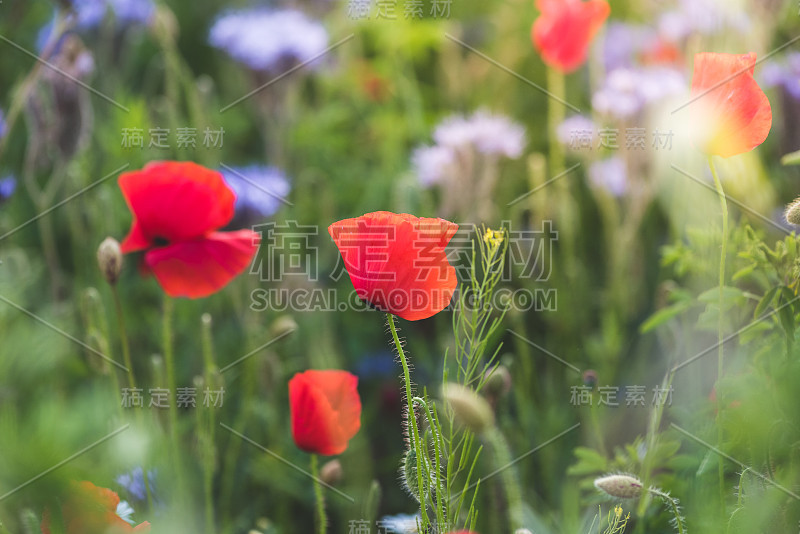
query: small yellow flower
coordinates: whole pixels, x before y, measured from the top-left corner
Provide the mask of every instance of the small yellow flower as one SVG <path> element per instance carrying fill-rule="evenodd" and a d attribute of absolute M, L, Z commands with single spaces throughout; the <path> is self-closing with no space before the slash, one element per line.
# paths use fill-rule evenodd
<path fill-rule="evenodd" d="M 492 248 L 498 248 L 503 242 L 505 238 L 505 230 L 493 230 L 489 228 L 486 228 L 483 238 L 484 242 Z"/>
<path fill-rule="evenodd" d="M 619 519 L 621 516 L 623 512 L 622 506 L 618 505 L 615 508 L 615 514 L 617 519 Z"/>

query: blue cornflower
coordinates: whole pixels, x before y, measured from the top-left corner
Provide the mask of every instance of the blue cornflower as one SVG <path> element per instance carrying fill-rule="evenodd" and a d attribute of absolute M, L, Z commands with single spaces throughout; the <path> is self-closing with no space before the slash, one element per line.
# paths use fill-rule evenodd
<path fill-rule="evenodd" d="M 236 201 L 235 208 L 237 212 L 257 217 L 267 217 L 273 215 L 280 208 L 282 201 L 290 192 L 291 186 L 287 178 L 283 172 L 274 167 L 259 165 L 252 165 L 244 167 L 220 169 L 226 181 L 236 194 Z"/>
<path fill-rule="evenodd" d="M 141 467 L 137 467 L 130 472 L 119 475 L 115 480 L 128 494 L 128 496 L 137 501 L 142 502 L 146 501 L 147 497 L 144 481 L 144 472 Z M 152 495 L 154 492 L 156 473 L 154 470 L 149 470 L 147 473 L 149 487 Z"/>
<path fill-rule="evenodd" d="M 17 183 L 16 178 L 12 176 L 6 176 L 0 180 L 0 202 L 6 201 L 9 197 L 10 198 L 16 189 Z"/>

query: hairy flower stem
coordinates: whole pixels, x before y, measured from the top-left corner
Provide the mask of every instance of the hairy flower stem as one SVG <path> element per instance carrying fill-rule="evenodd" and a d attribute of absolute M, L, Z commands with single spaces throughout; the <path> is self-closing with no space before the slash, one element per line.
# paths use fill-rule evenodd
<path fill-rule="evenodd" d="M 325 509 L 324 495 L 322 485 L 320 482 L 320 475 L 318 463 L 318 455 L 312 453 L 311 458 L 311 473 L 314 479 L 314 488 L 316 505 L 318 532 L 320 534 L 325 534 L 327 530 L 327 517 Z"/>
<path fill-rule="evenodd" d="M 520 486 L 513 470 L 513 461 L 508 444 L 503 435 L 497 427 L 493 427 L 486 432 L 485 436 L 491 444 L 497 469 L 501 470 L 500 473 L 503 483 L 503 489 L 505 493 L 508 518 L 510 529 L 512 532 L 524 527 L 522 512 L 522 499 Z"/>
<path fill-rule="evenodd" d="M 110 284 L 113 297 L 119 332 L 122 353 L 124 364 L 127 369 L 128 387 L 132 390 L 136 390 L 136 384 L 130 352 L 130 347 L 124 315 L 118 289 L 116 284 Z M 153 502 L 147 472 L 147 468 L 143 465 L 143 478 L 148 507 L 152 508 Z M 136 410 L 139 425 L 143 427 L 143 418 L 140 411 Z"/>
<path fill-rule="evenodd" d="M 679 534 L 685 534 L 684 519 L 680 512 L 677 499 L 673 498 L 668 494 L 663 492 L 656 488 L 650 488 L 648 492 L 653 495 L 660 498 L 669 505 L 674 517 L 675 523 L 674 525 Z"/>
<path fill-rule="evenodd" d="M 206 440 L 203 450 L 203 477 L 206 523 L 206 531 L 213 534 L 215 530 L 213 487 L 213 481 L 215 466 L 214 434 L 216 426 L 215 412 L 212 408 L 207 411 L 207 419 L 205 428 L 201 424 L 198 431 L 206 436 Z M 201 318 L 202 332 L 202 348 L 204 363 L 204 382 L 206 387 L 211 387 L 215 370 L 215 361 L 213 348 L 211 316 L 206 314 Z"/>
<path fill-rule="evenodd" d="M 422 459 L 422 455 L 425 454 L 425 449 L 422 445 L 418 431 L 414 409 L 410 373 L 408 363 L 400 340 L 395 326 L 394 317 L 391 313 L 387 313 L 387 320 L 403 369 L 405 390 L 408 410 L 407 419 L 408 430 L 412 445 L 416 452 L 417 476 L 417 486 L 419 494 L 420 510 L 423 527 L 427 528 L 429 521 L 427 515 L 426 485 L 424 481 Z"/>
<path fill-rule="evenodd" d="M 718 364 L 717 385 L 719 386 L 723 374 L 724 362 L 724 354 L 723 350 L 724 340 L 724 319 L 723 312 L 725 277 L 725 267 L 727 252 L 728 228 L 728 213 L 726 197 L 711 156 L 708 156 L 708 162 L 720 202 L 722 215 L 722 226 L 721 249 L 719 272 L 719 299 L 718 322 Z M 718 465 L 721 500 L 720 505 L 724 512 L 725 489 L 723 459 L 720 455 Z M 717 389 L 717 427 L 718 433 L 717 446 L 721 447 L 724 436 L 720 420 L 719 402 L 721 398 L 720 391 Z"/>

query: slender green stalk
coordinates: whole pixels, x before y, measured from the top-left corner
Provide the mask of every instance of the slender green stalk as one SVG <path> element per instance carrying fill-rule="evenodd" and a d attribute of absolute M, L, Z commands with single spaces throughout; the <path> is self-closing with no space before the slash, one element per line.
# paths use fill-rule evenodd
<path fill-rule="evenodd" d="M 565 117 L 565 105 L 552 97 L 548 104 L 549 159 L 548 166 L 551 177 L 556 176 L 564 170 L 564 154 L 562 146 L 558 139 L 557 132 L 558 127 L 563 121 Z M 550 95 L 564 101 L 566 96 L 565 81 L 564 74 L 556 69 L 549 67 L 546 69 L 547 81 L 547 88 Z"/>
<path fill-rule="evenodd" d="M 176 389 L 175 362 L 173 341 L 173 331 L 172 324 L 174 308 L 174 302 L 169 296 L 165 296 L 162 321 L 163 351 L 165 364 L 167 388 L 171 396 Z M 169 438 L 171 455 L 175 466 L 177 492 L 181 501 L 185 497 L 182 493 L 184 489 L 182 463 L 179 445 L 177 407 L 176 403 L 170 398 L 168 411 L 169 415 Z"/>
<path fill-rule="evenodd" d="M 311 458 L 311 472 L 315 480 L 314 485 L 317 517 L 318 533 L 321 534 L 325 534 L 327 530 L 327 517 L 325 509 L 324 495 L 322 485 L 319 481 L 320 480 L 319 476 L 318 455 L 312 453 Z"/>
<path fill-rule="evenodd" d="M 405 391 L 406 395 L 408 413 L 407 418 L 408 430 L 412 445 L 416 452 L 417 473 L 420 504 L 420 510 L 423 527 L 427 528 L 429 521 L 427 516 L 426 485 L 424 485 L 422 455 L 426 451 L 422 446 L 417 427 L 413 403 L 413 397 L 411 387 L 411 381 L 408 363 L 400 340 L 395 326 L 394 317 L 391 313 L 387 313 L 387 319 L 394 342 L 403 367 Z"/>
<path fill-rule="evenodd" d="M 718 322 L 718 364 L 717 385 L 719 386 L 724 371 L 724 352 L 723 348 L 724 342 L 724 319 L 723 312 L 725 277 L 725 267 L 727 252 L 728 230 L 728 213 L 726 197 L 711 155 L 708 160 L 715 186 L 720 202 L 722 214 L 722 226 L 721 249 L 719 272 L 719 299 Z M 721 506 L 724 510 L 725 491 L 723 459 L 720 455 L 718 466 L 721 497 Z M 718 434 L 717 444 L 720 448 L 724 437 L 722 427 L 719 420 L 721 411 L 718 407 L 717 414 L 717 424 Z M 718 402 L 721 396 L 718 390 Z"/>
<path fill-rule="evenodd" d="M 215 533 L 214 522 L 213 479 L 215 470 L 214 459 L 215 455 L 214 440 L 216 425 L 214 410 L 209 407 L 206 411 L 208 415 L 206 428 L 199 424 L 198 432 L 206 436 L 203 451 L 203 476 L 206 522 L 206 532 Z M 210 314 L 204 314 L 201 319 L 202 325 L 202 349 L 204 361 L 204 382 L 207 387 L 211 387 L 216 366 L 215 366 L 211 328 L 212 322 Z"/>
<path fill-rule="evenodd" d="M 672 497 L 667 493 L 665 493 L 655 488 L 650 488 L 647 492 L 660 498 L 669 505 L 674 517 L 674 526 L 678 532 L 678 534 L 685 534 L 685 527 L 684 525 L 685 521 L 680 512 L 678 504 L 678 500 Z"/>
<path fill-rule="evenodd" d="M 120 297 L 116 284 L 110 284 L 113 297 L 119 332 L 121 348 L 123 355 L 124 364 L 127 369 L 128 385 L 131 390 L 136 389 L 136 382 L 130 352 L 130 347 L 124 315 Z M 151 491 L 147 474 L 147 469 L 143 465 L 143 477 L 148 507 L 152 508 L 153 503 Z M 143 427 L 141 413 L 137 411 L 139 424 Z"/>
<path fill-rule="evenodd" d="M 512 467 L 513 461 L 509 447 L 504 437 L 498 428 L 494 427 L 486 432 L 486 436 L 491 444 L 494 453 L 495 461 L 500 472 L 503 483 L 503 489 L 506 495 L 506 501 L 509 525 L 512 532 L 523 527 L 522 506 L 523 502 L 521 494 L 521 489 Z"/>

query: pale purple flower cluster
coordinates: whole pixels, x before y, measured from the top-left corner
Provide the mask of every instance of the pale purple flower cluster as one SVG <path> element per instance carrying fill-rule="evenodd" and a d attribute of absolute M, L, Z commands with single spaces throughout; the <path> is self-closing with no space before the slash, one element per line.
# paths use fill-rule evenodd
<path fill-rule="evenodd" d="M 282 201 L 290 192 L 291 186 L 285 175 L 277 168 L 259 165 L 250 165 L 250 166 L 220 170 L 228 184 L 236 194 L 236 201 L 235 208 L 238 214 L 245 214 L 258 218 L 271 216 L 280 208 Z"/>
<path fill-rule="evenodd" d="M 418 178 L 423 185 L 428 186 L 440 182 L 457 161 L 459 151 L 472 150 L 483 155 L 515 159 L 521 156 L 526 143 L 525 128 L 504 116 L 492 114 L 485 110 L 479 110 L 470 116 L 457 115 L 446 118 L 436 127 L 433 136 L 436 145 L 417 148 L 412 157 L 412 162 Z"/>
<path fill-rule="evenodd" d="M 746 13 L 728 2 L 722 2 L 718 0 L 680 0 L 676 9 L 667 12 L 661 15 L 658 22 L 659 33 L 672 41 L 683 40 L 693 33 L 708 35 L 715 34 L 727 29 L 745 33 L 750 31 L 751 23 Z"/>
<path fill-rule="evenodd" d="M 789 95 L 796 99 L 800 99 L 800 53 L 795 52 L 789 54 L 781 60 L 771 60 L 767 62 L 762 66 L 760 76 L 764 87 L 783 87 Z"/>
<path fill-rule="evenodd" d="M 218 18 L 210 30 L 209 43 L 216 48 L 223 50 L 235 60 L 256 71 L 273 71 L 285 69 L 296 64 L 306 63 L 322 55 L 328 46 L 328 33 L 320 23 L 310 19 L 300 11 L 289 9 L 281 10 L 254 9 L 227 13 Z"/>
<path fill-rule="evenodd" d="M 595 162 L 590 165 L 588 172 L 588 176 L 591 184 L 605 190 L 615 197 L 623 196 L 627 190 L 628 186 L 628 178 L 626 165 L 623 159 L 614 155 L 613 157 Z"/>
<path fill-rule="evenodd" d="M 603 114 L 622 119 L 628 118 L 638 113 L 648 105 L 685 91 L 686 87 L 686 81 L 682 73 L 675 69 L 664 67 L 643 67 L 641 68 L 621 68 L 610 72 L 606 78 L 602 87 L 593 95 L 592 102 L 594 109 Z"/>
<path fill-rule="evenodd" d="M 574 115 L 565 119 L 557 128 L 556 135 L 559 142 L 566 145 L 571 145 L 581 132 L 594 132 L 596 127 L 594 123 L 589 117 L 582 115 Z"/>
<path fill-rule="evenodd" d="M 517 158 L 521 155 L 525 145 L 525 129 L 504 116 L 492 114 L 485 110 L 478 110 L 470 116 L 453 116 L 444 120 L 434 131 L 433 138 L 438 145 L 454 148 L 474 147 L 478 152 L 488 155 L 498 155 L 510 158 Z"/>

